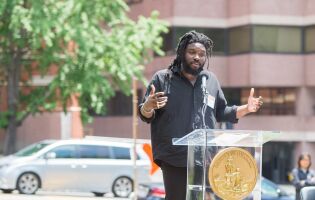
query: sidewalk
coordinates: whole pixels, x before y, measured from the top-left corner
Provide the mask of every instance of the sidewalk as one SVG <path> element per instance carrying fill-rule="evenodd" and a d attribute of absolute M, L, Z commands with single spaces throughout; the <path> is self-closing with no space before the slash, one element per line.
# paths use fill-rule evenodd
<path fill-rule="evenodd" d="M 70 192 L 56 192 L 40 191 L 40 190 L 34 195 L 26 195 L 20 194 L 19 195 L 17 191 L 15 191 L 11 194 L 4 194 L 0 191 L 0 199 L 3 200 L 96 200 L 100 199 L 105 200 L 112 200 L 116 199 L 123 200 L 129 200 L 126 198 L 114 198 L 112 194 L 108 194 L 103 197 L 96 197 L 92 194 L 90 193 Z"/>

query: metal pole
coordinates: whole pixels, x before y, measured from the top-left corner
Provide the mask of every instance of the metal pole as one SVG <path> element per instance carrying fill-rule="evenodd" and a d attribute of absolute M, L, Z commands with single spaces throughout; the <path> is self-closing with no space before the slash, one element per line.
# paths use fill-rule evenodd
<path fill-rule="evenodd" d="M 137 110 L 138 103 L 137 88 L 137 81 L 135 77 L 134 76 L 132 80 L 132 84 L 133 108 L 133 124 L 132 128 L 133 132 L 132 131 L 133 137 L 133 159 L 134 177 L 134 186 L 133 184 L 134 194 L 133 199 L 136 200 L 138 195 L 138 189 L 137 170 L 137 165 L 136 167 L 137 155 L 136 149 L 137 141 L 137 129 L 138 125 Z"/>

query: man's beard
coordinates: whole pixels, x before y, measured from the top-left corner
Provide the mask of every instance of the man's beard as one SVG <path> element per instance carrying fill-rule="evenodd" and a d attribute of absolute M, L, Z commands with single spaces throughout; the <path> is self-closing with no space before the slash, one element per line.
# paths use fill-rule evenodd
<path fill-rule="evenodd" d="M 196 70 L 191 68 L 187 62 L 185 60 L 182 64 L 182 67 L 184 71 L 185 72 L 192 75 L 197 76 L 203 69 L 203 65 L 201 66 L 197 69 Z"/>

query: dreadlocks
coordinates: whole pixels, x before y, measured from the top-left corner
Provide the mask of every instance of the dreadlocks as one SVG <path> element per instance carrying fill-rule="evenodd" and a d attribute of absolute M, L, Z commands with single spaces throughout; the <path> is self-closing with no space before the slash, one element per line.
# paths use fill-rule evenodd
<path fill-rule="evenodd" d="M 189 32 L 188 32 L 181 37 L 176 50 L 176 57 L 173 61 L 169 68 L 170 69 L 176 66 L 181 66 L 182 63 L 185 58 L 185 52 L 187 45 L 188 45 L 192 43 L 199 43 L 203 44 L 206 50 L 207 59 L 207 61 L 210 56 L 211 58 L 212 50 L 212 49 L 214 45 L 213 41 L 210 38 L 203 34 L 195 31 L 194 30 Z M 207 69 L 209 67 L 209 63 L 208 61 L 208 65 Z"/>

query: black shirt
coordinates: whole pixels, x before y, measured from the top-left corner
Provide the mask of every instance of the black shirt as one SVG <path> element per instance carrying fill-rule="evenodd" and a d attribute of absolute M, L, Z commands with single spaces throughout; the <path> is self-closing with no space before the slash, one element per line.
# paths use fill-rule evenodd
<path fill-rule="evenodd" d="M 201 86 L 201 76 L 199 75 L 194 85 L 185 77 L 181 73 L 179 68 L 176 67 L 171 70 L 167 69 L 158 71 L 153 77 L 148 87 L 143 101 L 139 106 L 139 114 L 141 119 L 146 122 L 151 124 L 151 137 L 154 161 L 159 165 L 161 161 L 177 167 L 187 167 L 187 146 L 176 146 L 172 145 L 172 138 L 180 138 L 194 130 L 202 127 L 202 114 L 203 98 Z M 236 114 L 237 106 L 230 107 L 228 106 L 218 80 L 213 73 L 204 70 L 202 73 L 207 74 L 208 78 L 206 87 L 209 94 L 213 97 L 213 105 L 207 106 L 205 117 L 205 124 L 210 128 L 214 128 L 216 122 L 228 121 L 233 123 L 237 123 Z M 157 93 L 158 92 L 164 91 L 168 98 L 167 104 L 162 108 L 155 110 L 153 116 L 149 119 L 141 115 L 140 109 L 150 92 L 151 89 L 150 84 L 154 84 Z"/>

